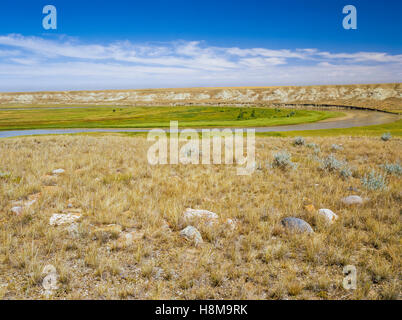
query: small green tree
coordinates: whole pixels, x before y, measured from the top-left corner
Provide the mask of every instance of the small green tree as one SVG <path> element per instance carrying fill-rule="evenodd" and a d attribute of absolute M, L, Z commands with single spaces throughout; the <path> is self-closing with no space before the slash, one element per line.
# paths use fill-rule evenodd
<path fill-rule="evenodd" d="M 243 120 L 244 118 L 244 111 L 243 113 L 242 109 L 237 117 L 237 120 Z"/>

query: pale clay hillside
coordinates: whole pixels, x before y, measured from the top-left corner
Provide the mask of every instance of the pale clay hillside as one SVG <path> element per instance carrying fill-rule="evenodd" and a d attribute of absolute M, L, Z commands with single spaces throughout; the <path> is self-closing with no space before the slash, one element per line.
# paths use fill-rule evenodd
<path fill-rule="evenodd" d="M 402 90 L 401 83 L 389 84 L 351 85 L 342 85 L 274 87 L 204 88 L 170 89 L 122 90 L 87 91 L 42 92 L 22 93 L 0 93 L 0 105 L 48 105 L 52 104 L 69 105 L 193 105 L 219 105 L 242 104 L 261 105 L 284 104 L 327 104 L 384 110 L 402 113 Z"/>

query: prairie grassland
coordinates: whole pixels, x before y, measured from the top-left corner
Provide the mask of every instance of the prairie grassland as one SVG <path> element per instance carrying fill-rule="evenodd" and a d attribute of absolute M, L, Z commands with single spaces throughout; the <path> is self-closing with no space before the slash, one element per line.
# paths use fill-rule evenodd
<path fill-rule="evenodd" d="M 64 128 L 106 128 L 110 127 L 117 128 L 153 128 L 168 127 L 171 120 L 179 120 L 182 127 L 203 126 L 267 126 L 306 123 L 342 116 L 343 112 L 335 111 L 300 110 L 235 107 L 198 107 L 194 106 L 170 107 L 98 107 L 76 108 L 34 109 L 27 108 L 22 110 L 0 110 L 0 130 L 19 129 Z"/>
<path fill-rule="evenodd" d="M 56 299 L 337 299 L 399 299 L 401 291 L 401 176 L 385 170 L 381 165 L 398 163 L 402 157 L 402 139 L 394 138 L 385 142 L 378 138 L 350 137 L 306 138 L 306 145 L 295 145 L 292 138 L 260 137 L 256 141 L 257 169 L 251 176 L 237 176 L 235 165 L 170 165 L 152 166 L 148 164 L 146 154 L 150 143 L 143 138 L 116 135 L 98 136 L 61 136 L 8 139 L 0 141 L 0 230 L 0 297 L 4 299 L 22 299 L 45 298 L 42 282 L 44 266 L 51 264 L 56 267 L 58 288 L 50 297 Z M 182 213 L 188 207 L 213 211 L 219 215 L 218 223 L 211 225 L 200 222 L 194 225 L 200 232 L 204 241 L 198 247 L 182 238 L 179 233 L 186 225 Z M 291 234 L 282 228 L 279 220 L 289 216 L 300 217 L 314 228 L 314 234 Z M 49 226 L 49 218 L 55 213 L 81 214 L 75 234 L 68 231 L 67 225 Z M 350 172 L 350 177 L 333 168 L 321 169 L 319 160 L 331 155 L 341 161 L 347 161 Z M 357 290 L 345 290 L 342 285 L 344 265 L 354 265 L 357 269 Z M 373 169 L 385 178 L 386 189 L 375 190 L 360 180 Z M 286 149 L 297 168 L 271 168 L 274 154 Z M 370 200 L 359 206 L 344 206 L 339 199 L 353 193 Z M 315 211 L 321 208 L 330 208 L 340 217 L 335 223 L 329 225 Z M 26 201 L 31 199 L 38 200 L 18 215 L 11 212 L 13 201 Z M 130 233 L 133 242 L 121 242 L 121 236 Z M 227 225 L 227 218 L 236 221 L 234 230 Z M 58 167 L 66 171 L 62 174 L 51 174 Z M 100 229 L 110 224 L 118 225 Z"/>

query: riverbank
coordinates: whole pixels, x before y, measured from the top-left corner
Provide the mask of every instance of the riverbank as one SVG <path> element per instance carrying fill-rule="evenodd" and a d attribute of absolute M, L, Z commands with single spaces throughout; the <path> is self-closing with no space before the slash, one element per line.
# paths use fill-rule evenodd
<path fill-rule="evenodd" d="M 328 118 L 319 122 L 265 127 L 247 127 L 256 129 L 256 135 L 292 136 L 297 135 L 314 136 L 349 135 L 380 135 L 385 132 L 389 132 L 393 135 L 398 136 L 402 136 L 402 121 L 400 116 L 372 111 L 353 111 L 349 110 L 343 112 L 343 116 L 335 118 Z M 150 128 L 71 128 L 69 129 L 42 129 L 20 130 L 6 130 L 0 131 L 0 138 L 5 138 L 21 136 L 56 134 L 74 134 L 115 133 L 122 132 L 126 134 L 146 134 Z"/>

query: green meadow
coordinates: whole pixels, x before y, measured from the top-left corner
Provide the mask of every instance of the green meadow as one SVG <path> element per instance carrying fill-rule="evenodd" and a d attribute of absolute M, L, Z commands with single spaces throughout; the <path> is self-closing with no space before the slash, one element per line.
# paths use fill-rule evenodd
<path fill-rule="evenodd" d="M 41 108 L 13 110 L 0 110 L 0 130 L 67 128 L 158 128 L 169 127 L 170 121 L 177 120 L 180 127 L 251 127 L 285 125 L 313 122 L 335 117 L 341 117 L 343 113 L 335 111 L 298 110 L 243 107 L 211 107 L 181 106 L 179 107 L 94 107 L 70 108 L 59 108 L 49 109 Z"/>
<path fill-rule="evenodd" d="M 276 132 L 272 132 L 256 133 L 257 135 L 262 136 L 294 137 L 297 136 L 313 136 L 327 137 L 334 136 L 380 136 L 385 133 L 389 132 L 393 136 L 402 137 L 402 119 L 394 122 L 378 125 L 367 126 L 346 128 L 330 129 L 310 130 L 298 131 Z"/>

